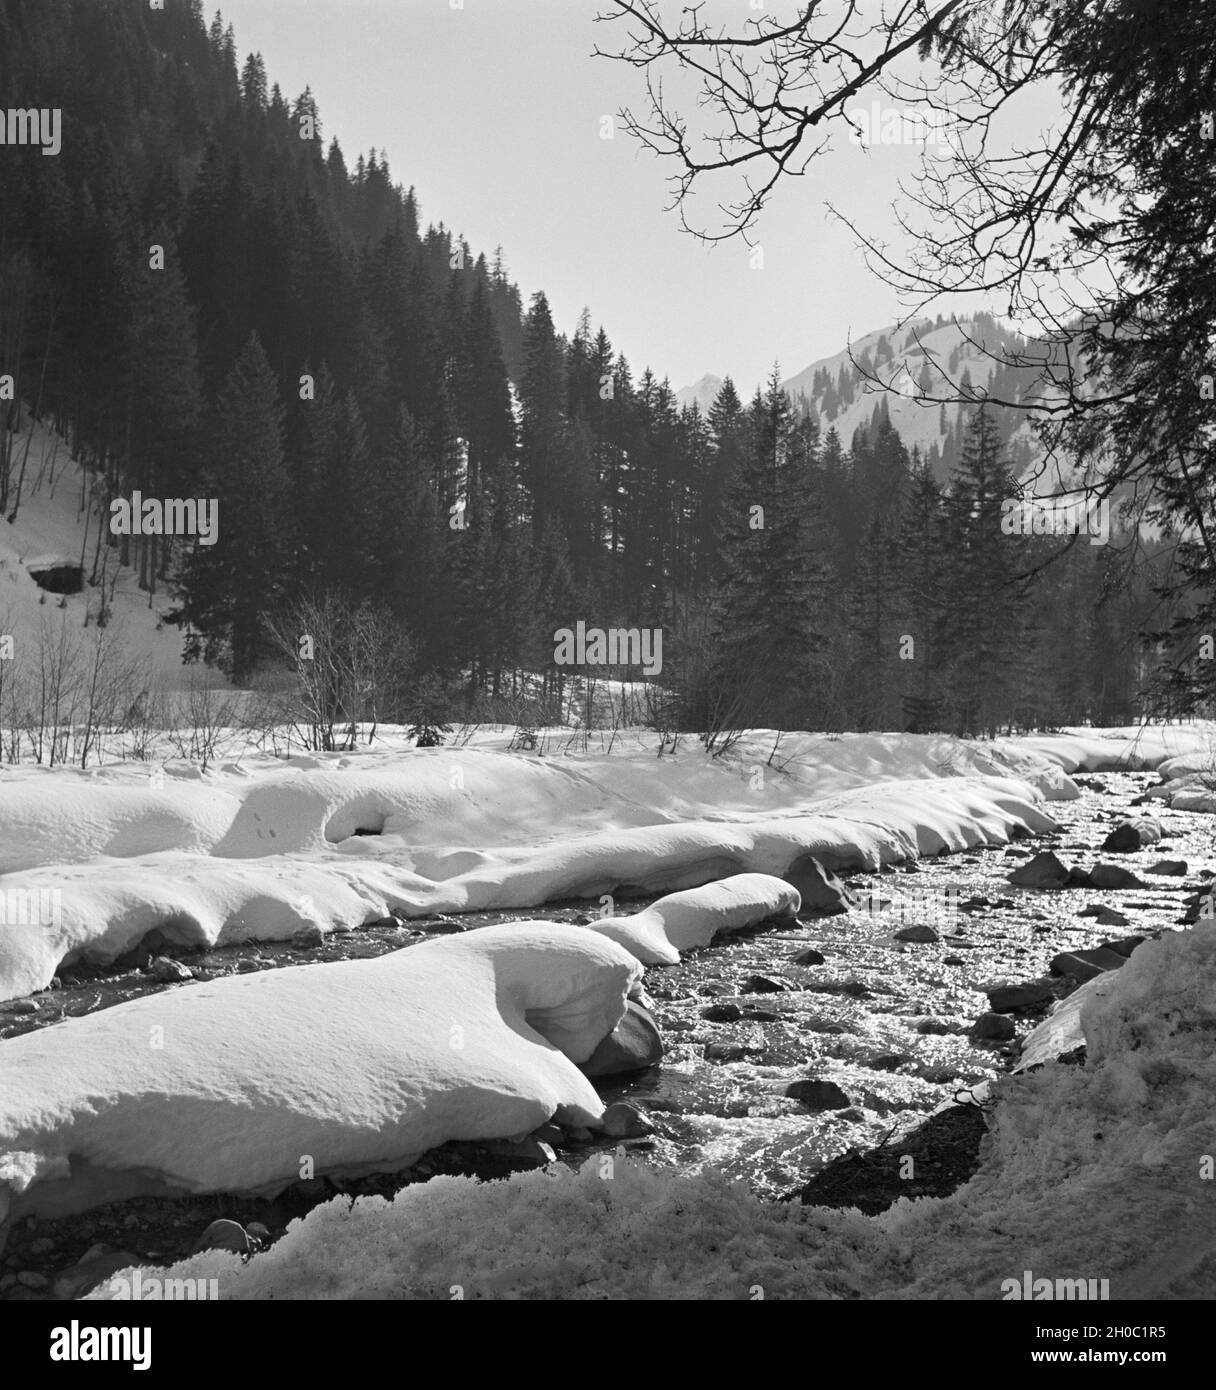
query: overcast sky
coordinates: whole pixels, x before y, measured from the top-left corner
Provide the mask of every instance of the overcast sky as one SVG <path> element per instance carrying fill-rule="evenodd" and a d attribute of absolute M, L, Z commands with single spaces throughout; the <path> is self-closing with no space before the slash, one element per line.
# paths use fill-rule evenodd
<path fill-rule="evenodd" d="M 841 136 L 820 174 L 787 182 L 759 227 L 764 269 L 752 269 L 748 248 L 737 240 L 709 249 L 679 229 L 676 214 L 665 212 L 668 169 L 619 130 L 612 141 L 600 137 L 601 117 L 642 102 L 641 75 L 622 64 L 591 56 L 595 44 L 610 49 L 620 28 L 592 22 L 608 0 L 468 0 L 457 10 L 446 0 L 225 0 L 223 14 L 235 27 L 239 55 L 259 50 L 289 101 L 310 84 L 319 102 L 325 142 L 336 135 L 351 166 L 360 150 L 386 150 L 393 178 L 417 189 L 424 221 L 442 221 L 480 251 L 503 245 L 509 271 L 525 295 L 544 288 L 561 330 L 571 331 L 584 304 L 638 373 L 647 363 L 679 389 L 707 373 L 732 376 L 749 393 L 778 360 L 786 377 L 900 314 L 893 292 L 867 273 L 849 233 L 828 217 L 825 197 L 879 235 L 891 230 L 897 177 L 913 171 L 916 155 L 911 147 L 856 148 Z"/>

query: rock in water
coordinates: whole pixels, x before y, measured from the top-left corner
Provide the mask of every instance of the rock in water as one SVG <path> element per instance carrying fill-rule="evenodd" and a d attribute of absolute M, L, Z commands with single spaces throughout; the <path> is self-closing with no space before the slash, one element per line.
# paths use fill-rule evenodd
<path fill-rule="evenodd" d="M 544 1168 L 557 1161 L 556 1153 L 549 1144 L 530 1135 L 518 1140 L 495 1140 L 483 1145 L 490 1156 L 500 1161 L 512 1171 L 522 1172 Z"/>
<path fill-rule="evenodd" d="M 169 957 L 160 956 L 153 959 L 149 964 L 148 971 L 157 981 L 165 983 L 183 982 L 193 979 L 193 972 L 182 963 Z"/>
<path fill-rule="evenodd" d="M 1138 819 L 1126 821 L 1111 831 L 1101 846 L 1101 852 L 1128 853 L 1158 843 L 1162 838 L 1162 827 L 1158 821 L 1150 817 L 1144 817 Z"/>
<path fill-rule="evenodd" d="M 1061 953 L 1052 959 L 1050 969 L 1053 974 L 1066 976 L 1084 982 L 1103 972 L 1121 968 L 1126 961 L 1127 956 L 1104 946 L 1092 949 Z"/>
<path fill-rule="evenodd" d="M 994 987 L 986 991 L 992 1011 L 998 1013 L 1005 1013 L 1020 1009 L 1036 1008 L 1053 1001 L 1055 997 L 1050 989 L 1034 982 L 1020 985 L 1002 986 Z"/>
<path fill-rule="evenodd" d="M 198 1253 L 203 1250 L 218 1249 L 244 1255 L 251 1252 L 250 1241 L 244 1228 L 237 1222 L 226 1219 L 218 1219 L 209 1225 L 195 1243 L 192 1253 Z"/>
<path fill-rule="evenodd" d="M 147 1262 L 140 1256 L 127 1251 L 109 1252 L 104 1245 L 95 1245 L 73 1266 L 59 1275 L 54 1281 L 53 1290 L 55 1298 L 64 1301 L 75 1300 L 120 1270 L 142 1265 Z"/>
<path fill-rule="evenodd" d="M 740 994 L 777 993 L 790 991 L 793 987 L 789 982 L 775 977 L 757 974 L 748 977 L 743 983 L 740 989 Z"/>
<path fill-rule="evenodd" d="M 827 914 L 845 913 L 853 903 L 852 895 L 839 878 L 824 867 L 820 861 L 810 855 L 804 855 L 793 863 L 784 876 L 785 881 L 797 889 L 801 897 L 803 911 Z"/>
<path fill-rule="evenodd" d="M 603 1133 L 610 1138 L 638 1138 L 654 1133 L 655 1128 L 646 1115 L 634 1106 L 626 1102 L 616 1102 L 606 1108 L 602 1122 Z"/>
<path fill-rule="evenodd" d="M 1184 877 L 1188 872 L 1188 865 L 1186 861 L 1180 860 L 1161 860 L 1146 868 L 1145 872 L 1156 875 Z"/>
<path fill-rule="evenodd" d="M 837 1084 L 819 1079 L 807 1079 L 793 1082 L 786 1088 L 785 1095 L 798 1101 L 809 1109 L 817 1111 L 842 1109 L 852 1104 L 849 1098 Z"/>
<path fill-rule="evenodd" d="M 1140 936 L 1131 936 L 1102 943 L 1102 948 L 1113 952 L 1126 958 L 1132 954 L 1137 948 L 1144 944 L 1147 938 Z"/>
<path fill-rule="evenodd" d="M 631 1073 L 647 1069 L 661 1060 L 664 1048 L 660 1031 L 651 1013 L 633 1000 L 627 1000 L 625 1014 L 612 1032 L 601 1041 L 587 1061 L 581 1064 L 581 1069 L 587 1077 L 599 1077 Z"/>
<path fill-rule="evenodd" d="M 312 949 L 323 945 L 325 940 L 325 933 L 319 925 L 313 924 L 304 924 L 295 931 L 291 938 L 291 944 L 297 949 Z"/>
<path fill-rule="evenodd" d="M 1008 874 L 1008 881 L 1013 885 L 1037 888 L 1061 888 L 1068 882 L 1070 871 L 1055 854 L 1049 851 L 1038 853 L 1026 864 Z"/>
<path fill-rule="evenodd" d="M 246 1233 L 255 1252 L 266 1248 L 271 1244 L 271 1233 L 265 1225 L 259 1222 L 250 1222 L 246 1228 Z"/>
<path fill-rule="evenodd" d="M 1092 886 L 1102 889 L 1144 888 L 1149 886 L 1140 879 L 1135 873 L 1120 866 L 1098 863 L 1089 872 L 1088 876 Z"/>
<path fill-rule="evenodd" d="M 450 935 L 462 933 L 467 930 L 466 925 L 454 918 L 441 916 L 418 921 L 412 924 L 429 935 Z"/>
<path fill-rule="evenodd" d="M 895 932 L 894 940 L 901 941 L 928 944 L 940 942 L 940 936 L 934 928 L 925 924 L 915 924 Z"/>
<path fill-rule="evenodd" d="M 1105 905 L 1100 905 L 1097 911 L 1092 914 L 1095 921 L 1101 925 L 1126 926 L 1130 924 L 1130 918 L 1120 912 Z"/>
<path fill-rule="evenodd" d="M 1002 1014 L 994 1012 L 987 1012 L 978 1016 L 971 1030 L 972 1037 L 978 1040 L 1005 1041 L 1013 1039 L 1016 1034 L 1016 1028 L 1012 1020 Z"/>
<path fill-rule="evenodd" d="M 809 947 L 794 955 L 791 959 L 791 963 L 802 966 L 822 965 L 825 959 L 822 953 L 815 949 Z"/>

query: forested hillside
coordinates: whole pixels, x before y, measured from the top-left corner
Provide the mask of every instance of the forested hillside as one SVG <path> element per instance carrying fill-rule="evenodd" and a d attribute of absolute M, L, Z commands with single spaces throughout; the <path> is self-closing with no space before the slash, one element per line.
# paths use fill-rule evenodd
<path fill-rule="evenodd" d="M 626 362 L 602 327 L 555 324 L 543 292 L 523 303 L 503 260 L 423 217 L 419 199 L 375 149 L 348 162 L 310 91 L 285 97 L 260 55 L 243 56 L 221 15 L 208 22 L 198 0 L 167 0 L 163 11 L 117 0 L 0 0 L 0 85 L 10 106 L 62 109 L 62 152 L 7 146 L 0 153 L 0 377 L 13 383 L 0 397 L 0 509 L 12 519 L 21 509 L 20 438 L 33 416 L 63 434 L 90 477 L 97 514 L 125 496 L 218 499 L 219 543 L 206 547 L 185 536 L 104 536 L 147 589 L 174 592 L 186 659 L 216 663 L 239 684 L 291 666 L 308 614 L 380 634 L 374 679 L 390 689 L 380 713 L 416 709 L 484 713 L 526 685 L 552 697 L 574 670 L 554 663 L 554 631 L 575 625 L 662 630 L 666 641 L 654 716 L 668 726 L 874 727 L 934 724 L 963 731 L 1132 716 L 1150 667 L 1136 640 L 1150 609 L 1152 566 L 1108 546 L 1001 534 L 1000 503 L 1015 487 L 1000 433 L 978 407 L 946 457 L 906 450 L 886 411 L 842 438 L 822 397 L 842 388 L 825 377 L 794 407 L 774 379 L 748 403 L 727 379 L 708 413 L 678 404 L 667 382 Z"/>

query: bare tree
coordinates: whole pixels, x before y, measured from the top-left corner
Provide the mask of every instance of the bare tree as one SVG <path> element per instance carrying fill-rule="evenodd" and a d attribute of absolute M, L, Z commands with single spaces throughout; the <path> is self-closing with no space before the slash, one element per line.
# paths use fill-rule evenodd
<path fill-rule="evenodd" d="M 845 217 L 875 273 L 897 289 L 911 319 L 944 296 L 968 295 L 1000 304 L 1029 344 L 1010 352 L 981 350 L 1022 375 L 1016 397 L 972 388 L 937 365 L 927 386 L 904 387 L 904 361 L 864 370 L 871 382 L 927 404 L 987 402 L 1028 414 L 1041 446 L 1044 470 L 1064 464 L 1057 490 L 1109 503 L 1158 527 L 1177 548 L 1167 585 L 1175 684 L 1191 700 L 1216 693 L 1216 660 L 1196 666 L 1196 644 L 1216 623 L 1216 457 L 1211 356 L 1216 330 L 1210 187 L 1214 136 L 1210 91 L 1216 44 L 1208 7 L 1194 0 L 1156 6 L 1125 0 L 811 0 L 786 22 L 765 13 L 733 29 L 715 23 L 711 4 L 695 4 L 665 19 L 656 0 L 613 0 L 600 21 L 623 26 L 626 38 L 609 56 L 644 71 L 648 110 L 620 113 L 628 132 L 672 165 L 673 202 L 686 229 L 705 240 L 750 239 L 765 206 L 786 178 L 805 175 L 835 133 L 857 131 L 849 104 L 863 96 L 927 117 L 950 131 L 944 149 L 924 149 L 914 178 L 894 191 L 895 245 Z M 707 223 L 698 193 L 724 184 Z"/>

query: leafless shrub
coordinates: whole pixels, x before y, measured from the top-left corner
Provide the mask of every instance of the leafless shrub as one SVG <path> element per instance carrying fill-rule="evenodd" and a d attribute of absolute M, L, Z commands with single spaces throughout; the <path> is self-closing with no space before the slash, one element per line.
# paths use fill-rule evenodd
<path fill-rule="evenodd" d="M 271 622 L 270 630 L 276 645 L 297 678 L 289 721 L 303 746 L 314 751 L 353 750 L 362 729 L 367 743 L 373 741 L 380 719 L 390 716 L 402 701 L 413 657 L 413 645 L 389 611 L 365 603 L 357 607 L 329 594 L 296 603 Z"/>

